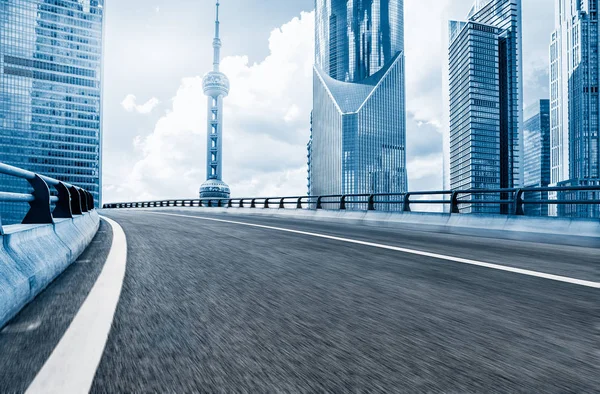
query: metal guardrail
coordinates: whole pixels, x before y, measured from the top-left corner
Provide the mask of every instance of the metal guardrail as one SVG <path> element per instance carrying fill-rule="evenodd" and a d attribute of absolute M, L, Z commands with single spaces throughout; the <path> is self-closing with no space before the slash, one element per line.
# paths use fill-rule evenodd
<path fill-rule="evenodd" d="M 23 220 L 21 224 L 54 224 L 54 219 L 63 218 L 72 218 L 76 215 L 80 215 L 94 209 L 94 199 L 91 193 L 83 189 L 56 179 L 45 176 L 2 163 L 0 163 L 0 174 L 3 174 L 27 180 L 33 189 L 32 194 L 0 192 L 0 202 L 29 202 L 30 208 Z M 0 220 L 0 234 L 3 234 L 1 223 Z M 50 186 L 55 189 L 51 193 Z"/>
<path fill-rule="evenodd" d="M 403 193 L 365 194 L 278 197 L 259 197 L 220 199 L 216 198 L 196 199 L 175 199 L 152 201 L 104 204 L 105 209 L 130 208 L 169 207 L 175 206 L 202 207 L 276 208 L 283 209 L 291 206 L 297 209 L 325 209 L 330 206 L 334 209 L 345 210 L 357 206 L 363 210 L 375 210 L 383 205 L 388 210 L 392 207 L 397 211 L 411 212 L 414 205 L 422 204 L 450 206 L 450 212 L 454 214 L 461 213 L 461 209 L 481 205 L 498 205 L 500 213 L 518 215 L 525 215 L 524 207 L 528 205 L 577 205 L 582 204 L 589 205 L 600 204 L 600 185 L 596 186 L 546 187 L 499 189 L 479 189 L 447 191 L 426 191 Z M 554 192 L 562 193 L 567 192 L 599 192 L 593 199 L 524 199 L 525 193 L 547 193 Z M 414 197 L 423 197 L 423 199 L 414 199 Z"/>

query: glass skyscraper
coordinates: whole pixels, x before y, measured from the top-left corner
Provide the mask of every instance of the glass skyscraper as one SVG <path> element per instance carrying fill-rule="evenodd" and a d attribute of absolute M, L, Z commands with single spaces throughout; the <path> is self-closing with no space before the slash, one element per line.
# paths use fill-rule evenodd
<path fill-rule="evenodd" d="M 521 136 L 522 122 L 522 99 L 521 0 L 477 0 L 471 9 L 466 21 L 451 21 L 449 25 L 450 45 L 449 49 L 450 177 L 450 188 L 455 189 L 490 189 L 518 187 L 523 183 L 522 162 L 523 141 Z M 471 207 L 464 207 L 465 212 L 500 213 L 500 207 L 479 204 Z M 470 199 L 498 199 L 493 195 L 472 195 Z"/>
<path fill-rule="evenodd" d="M 101 198 L 101 118 L 102 64 L 104 0 L 0 0 L 0 161 L 12 165 L 49 176 L 83 187 L 92 193 L 98 205 Z M 28 182 L 0 175 L 0 191 L 23 193 L 30 191 Z M 3 204 L 2 219 L 6 222 L 20 221 L 28 209 L 27 204 Z"/>
<path fill-rule="evenodd" d="M 600 65 L 598 51 L 600 30 L 598 18 L 598 0 L 556 0 L 556 28 L 551 37 L 550 53 L 551 133 L 550 137 L 551 153 L 551 184 L 561 186 L 575 186 L 600 185 L 599 108 Z M 564 205 L 552 208 L 552 214 L 579 217 L 600 217 L 600 208 L 596 205 Z M 560 199 L 600 199 L 596 192 L 573 192 L 558 196 L 554 193 L 553 197 Z"/>
<path fill-rule="evenodd" d="M 524 143 L 524 187 L 547 187 L 550 183 L 550 105 L 549 100 L 541 100 L 526 108 L 524 114 L 524 125 L 523 129 Z M 533 216 L 548 216 L 548 207 L 546 204 L 542 205 L 531 205 L 527 204 L 525 207 L 525 214 Z M 527 192 L 524 197 L 527 200 L 548 199 L 548 192 Z"/>
<path fill-rule="evenodd" d="M 313 112 L 312 121 L 310 188 L 310 195 L 373 193 L 401 193 L 407 190 L 405 143 L 406 143 L 403 0 L 316 0 L 316 22 Z"/>

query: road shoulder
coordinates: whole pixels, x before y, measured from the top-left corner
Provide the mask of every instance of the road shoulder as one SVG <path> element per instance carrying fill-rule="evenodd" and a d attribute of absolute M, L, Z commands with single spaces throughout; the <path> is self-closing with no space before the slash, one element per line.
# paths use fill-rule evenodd
<path fill-rule="evenodd" d="M 103 268 L 112 244 L 112 228 L 107 222 L 101 221 L 100 228 L 90 245 L 78 259 L 3 328 L 0 335 L 0 392 L 24 392 L 55 348 L 85 300 Z"/>

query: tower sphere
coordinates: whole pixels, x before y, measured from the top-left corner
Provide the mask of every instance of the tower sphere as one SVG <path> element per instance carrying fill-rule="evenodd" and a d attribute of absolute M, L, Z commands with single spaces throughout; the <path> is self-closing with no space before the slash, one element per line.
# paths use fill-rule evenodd
<path fill-rule="evenodd" d="M 229 94 L 230 85 L 229 80 L 225 74 L 219 71 L 211 71 L 203 77 L 203 90 L 205 95 L 211 97 L 216 97 L 220 96 L 225 97 Z"/>

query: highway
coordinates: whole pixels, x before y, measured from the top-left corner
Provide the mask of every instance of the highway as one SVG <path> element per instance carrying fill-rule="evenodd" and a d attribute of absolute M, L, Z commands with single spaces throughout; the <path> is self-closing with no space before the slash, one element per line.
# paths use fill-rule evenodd
<path fill-rule="evenodd" d="M 475 392 L 600 392 L 600 290 L 592 285 L 600 282 L 599 249 L 464 236 L 277 217 L 213 213 L 206 209 L 105 210 L 100 213 L 120 224 L 127 238 L 127 264 L 120 297 L 108 339 L 91 384 L 91 393 L 138 392 Z M 0 392 L 22 391 L 28 387 L 60 338 L 102 268 L 111 231 L 106 221 L 91 248 L 88 264 L 75 264 L 1 332 Z M 40 328 L 18 330 L 33 321 L 41 321 Z"/>

